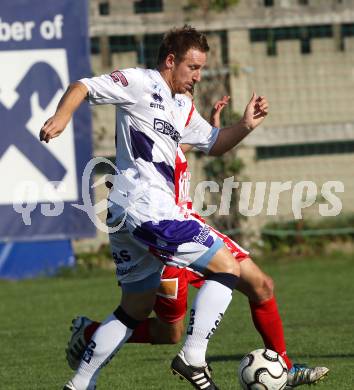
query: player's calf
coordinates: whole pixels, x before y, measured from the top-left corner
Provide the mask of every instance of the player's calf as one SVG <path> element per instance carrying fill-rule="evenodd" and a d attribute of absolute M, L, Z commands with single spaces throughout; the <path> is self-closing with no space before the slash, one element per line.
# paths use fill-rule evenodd
<path fill-rule="evenodd" d="M 270 276 L 266 274 L 256 265 L 250 257 L 240 262 L 240 269 L 241 273 L 239 282 L 236 289 L 244 294 L 248 297 L 250 301 L 256 303 L 260 303 L 270 299 L 274 296 L 274 283 Z"/>

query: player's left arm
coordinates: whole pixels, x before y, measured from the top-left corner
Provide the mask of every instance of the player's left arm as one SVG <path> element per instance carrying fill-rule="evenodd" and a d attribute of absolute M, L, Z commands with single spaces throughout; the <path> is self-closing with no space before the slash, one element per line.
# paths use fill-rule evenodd
<path fill-rule="evenodd" d="M 255 92 L 254 92 L 250 101 L 247 105 L 243 116 L 240 121 L 230 127 L 226 127 L 220 130 L 216 139 L 213 145 L 209 150 L 209 154 L 215 156 L 219 156 L 231 149 L 239 143 L 258 126 L 261 124 L 268 113 L 268 100 L 263 96 L 257 96 Z"/>
<path fill-rule="evenodd" d="M 221 113 L 226 106 L 227 106 L 230 99 L 230 96 L 223 96 L 220 100 L 216 101 L 211 110 L 209 123 L 213 126 L 219 128 L 221 127 Z"/>
<path fill-rule="evenodd" d="M 209 122 L 211 126 L 218 128 L 220 128 L 221 119 L 220 121 L 220 119 L 221 113 L 226 106 L 227 106 L 230 99 L 230 96 L 223 96 L 222 98 L 215 102 L 213 106 L 210 114 L 210 118 Z M 187 144 L 181 144 L 179 145 L 183 152 L 185 154 L 191 150 L 193 149 L 193 145 Z"/>

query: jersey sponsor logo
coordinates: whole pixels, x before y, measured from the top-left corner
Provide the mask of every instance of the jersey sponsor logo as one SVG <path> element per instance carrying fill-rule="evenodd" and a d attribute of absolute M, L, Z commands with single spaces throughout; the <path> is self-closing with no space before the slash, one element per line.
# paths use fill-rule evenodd
<path fill-rule="evenodd" d="M 176 98 L 175 100 L 177 104 L 178 107 L 183 107 L 185 106 L 185 102 L 184 100 L 180 98 Z"/>
<path fill-rule="evenodd" d="M 82 360 L 89 364 L 92 358 L 94 353 L 94 349 L 96 348 L 96 343 L 92 340 L 91 340 L 88 345 L 84 353 Z"/>
<path fill-rule="evenodd" d="M 136 264 L 128 267 L 121 268 L 117 266 L 116 272 L 117 276 L 122 276 L 126 275 L 131 272 L 139 266 Z"/>
<path fill-rule="evenodd" d="M 210 229 L 206 224 L 201 230 L 199 234 L 198 235 L 193 237 L 193 239 L 194 241 L 203 245 L 209 236 L 210 230 Z"/>
<path fill-rule="evenodd" d="M 150 105 L 151 108 L 156 108 L 160 109 L 164 111 L 165 109 L 166 108 L 162 105 L 158 103 L 151 102 Z"/>
<path fill-rule="evenodd" d="M 156 92 L 151 95 L 154 101 L 150 103 L 150 107 L 155 108 L 156 108 L 160 109 L 164 111 L 165 109 L 164 105 L 160 104 L 164 101 L 163 100 L 162 96 L 158 93 L 157 94 Z"/>
<path fill-rule="evenodd" d="M 154 129 L 159 132 L 166 135 L 170 136 L 171 139 L 178 143 L 181 139 L 181 137 L 179 133 L 170 123 L 163 120 L 162 119 L 154 118 Z"/>
<path fill-rule="evenodd" d="M 190 318 L 187 330 L 187 335 L 191 335 L 193 334 L 195 318 L 195 311 L 196 310 L 192 309 L 190 311 Z"/>
<path fill-rule="evenodd" d="M 162 103 L 163 101 L 163 100 L 162 96 L 158 93 L 153 93 L 152 96 L 154 100 L 155 101 L 159 103 Z"/>
<path fill-rule="evenodd" d="M 126 250 L 121 250 L 119 253 L 113 252 L 112 253 L 113 258 L 116 265 L 122 264 L 131 260 L 131 257 L 128 251 Z"/>
<path fill-rule="evenodd" d="M 128 82 L 126 78 L 123 74 L 123 73 L 118 70 L 114 70 L 110 75 L 110 76 L 113 80 L 115 83 L 120 82 L 124 87 L 128 86 Z"/>
<path fill-rule="evenodd" d="M 214 325 L 208 334 L 206 338 L 206 339 L 210 339 L 210 338 L 215 332 L 218 327 L 219 326 L 224 314 L 223 313 L 219 313 L 219 318 L 215 321 Z"/>

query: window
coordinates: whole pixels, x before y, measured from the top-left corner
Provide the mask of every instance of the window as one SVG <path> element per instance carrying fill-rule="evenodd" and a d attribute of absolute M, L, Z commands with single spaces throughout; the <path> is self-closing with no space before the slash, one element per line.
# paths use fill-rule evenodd
<path fill-rule="evenodd" d="M 303 37 L 301 40 L 301 53 L 304 54 L 310 54 L 311 52 L 311 42 L 309 38 L 310 37 Z"/>
<path fill-rule="evenodd" d="M 341 27 L 341 33 L 343 37 L 349 37 L 354 36 L 354 24 L 343 24 Z"/>
<path fill-rule="evenodd" d="M 276 56 L 277 54 L 277 49 L 276 42 L 274 41 L 270 41 L 269 43 L 268 41 L 267 48 L 267 55 L 270 56 Z"/>
<path fill-rule="evenodd" d="M 270 28 L 257 28 L 249 30 L 250 42 L 266 42 L 267 46 L 267 55 L 276 55 L 276 42 L 282 40 L 301 40 L 301 54 L 309 54 L 311 51 L 311 38 L 326 38 L 333 37 L 333 27 L 330 25 L 320 25 L 318 26 L 301 26 L 281 27 L 272 29 Z M 354 24 L 350 24 L 344 29 L 342 25 L 342 34 L 354 34 Z"/>
<path fill-rule="evenodd" d="M 274 3 L 274 0 L 264 0 L 264 6 L 267 7 L 273 7 Z"/>
<path fill-rule="evenodd" d="M 135 1 L 134 4 L 134 12 L 138 14 L 141 13 L 149 13 L 162 12 L 163 10 L 163 1 L 161 0 L 141 0 L 139 1 Z"/>
<path fill-rule="evenodd" d="M 273 30 L 274 40 L 283 40 L 302 39 L 305 33 L 311 38 L 326 38 L 334 36 L 333 35 L 332 25 L 321 25 L 319 26 L 315 26 L 301 27 L 297 26 L 285 27 L 274 28 Z M 266 28 L 256 28 L 250 30 L 250 38 L 251 42 L 267 41 L 269 38 L 270 30 L 272 29 Z M 354 32 L 354 24 L 349 25 L 343 25 L 342 32 L 348 36 Z"/>
<path fill-rule="evenodd" d="M 134 36 L 110 36 L 109 39 L 110 52 L 115 53 L 119 53 L 132 51 L 136 51 L 137 49 L 137 45 Z"/>
<path fill-rule="evenodd" d="M 99 37 L 92 37 L 90 41 L 91 54 L 99 54 L 100 52 L 100 50 Z"/>
<path fill-rule="evenodd" d="M 299 30 L 301 42 L 301 53 L 303 54 L 307 54 L 311 53 L 311 43 L 310 41 L 311 31 L 312 30 L 307 27 L 301 27 Z"/>
<path fill-rule="evenodd" d="M 256 147 L 256 155 L 257 159 L 270 159 L 290 157 L 297 157 L 315 155 L 319 155 L 342 154 L 354 153 L 354 141 L 340 141 L 336 142 L 323 142 L 319 143 L 299 144 Z"/>
<path fill-rule="evenodd" d="M 140 49 L 139 54 L 140 58 L 139 59 L 139 63 L 145 64 L 147 68 L 155 68 L 157 64 L 156 64 L 158 52 L 163 36 L 163 34 L 151 34 L 149 35 L 145 35 L 142 42 L 142 46 Z"/>
<path fill-rule="evenodd" d="M 275 28 L 274 31 L 275 39 L 278 40 L 290 40 L 299 39 L 300 37 L 300 31 L 299 27 L 283 27 L 279 28 Z"/>
<path fill-rule="evenodd" d="M 310 26 L 308 27 L 308 31 L 310 38 L 329 38 L 333 36 L 333 29 L 331 25 L 320 25 L 318 26 Z"/>
<path fill-rule="evenodd" d="M 277 53 L 277 49 L 276 45 L 275 34 L 274 35 L 275 30 L 274 29 L 270 29 L 268 30 L 267 39 L 267 55 L 270 56 L 275 56 Z"/>
<path fill-rule="evenodd" d="M 354 36 L 354 24 L 342 24 L 340 28 L 339 41 L 339 48 L 341 51 L 345 51 L 345 38 Z"/>
<path fill-rule="evenodd" d="M 229 57 L 228 45 L 227 32 L 224 30 L 219 30 L 221 31 L 203 32 L 206 34 L 207 38 L 210 36 L 216 36 L 220 37 L 220 41 L 221 61 L 223 65 L 225 65 L 229 64 L 228 55 Z"/>
<path fill-rule="evenodd" d="M 221 49 L 222 63 L 224 64 L 228 64 L 229 62 L 228 56 L 229 56 L 228 44 L 227 33 L 226 31 L 220 31 L 220 34 L 219 32 L 221 39 L 220 38 L 221 45 Z"/>
<path fill-rule="evenodd" d="M 298 4 L 301 5 L 305 6 L 309 4 L 309 1 L 307 0 L 298 0 Z"/>
<path fill-rule="evenodd" d="M 99 14 L 103 16 L 105 16 L 110 14 L 110 9 L 109 2 L 101 2 L 103 3 L 99 3 Z"/>
<path fill-rule="evenodd" d="M 250 41 L 253 42 L 262 42 L 267 41 L 268 29 L 266 28 L 257 28 L 253 29 L 250 29 Z"/>
<path fill-rule="evenodd" d="M 264 0 L 264 6 L 266 7 L 270 7 L 274 5 L 274 0 Z"/>

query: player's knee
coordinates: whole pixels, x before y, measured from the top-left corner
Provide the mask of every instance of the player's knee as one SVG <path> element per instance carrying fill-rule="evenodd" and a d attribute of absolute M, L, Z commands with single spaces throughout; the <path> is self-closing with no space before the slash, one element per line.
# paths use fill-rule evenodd
<path fill-rule="evenodd" d="M 140 307 L 135 307 L 133 311 L 131 312 L 133 313 L 132 315 L 137 318 L 141 320 L 148 318 L 152 311 L 153 307 L 150 302 L 143 302 L 138 306 Z"/>
<path fill-rule="evenodd" d="M 226 264 L 225 265 L 224 273 L 233 274 L 231 275 L 239 276 L 240 274 L 240 269 L 239 264 L 233 259 L 235 258 L 229 258 Z"/>
<path fill-rule="evenodd" d="M 148 300 L 146 301 L 142 300 L 133 304 L 130 303 L 132 302 L 127 302 L 123 300 L 122 299 L 121 306 L 124 310 L 129 316 L 138 320 L 141 321 L 149 317 L 150 313 L 152 312 L 153 306 L 153 302 Z"/>
<path fill-rule="evenodd" d="M 240 267 L 238 262 L 234 258 L 230 252 L 225 248 L 221 249 L 211 261 L 208 265 L 208 270 L 214 273 L 222 273 L 231 274 L 236 276 L 240 276 Z"/>
<path fill-rule="evenodd" d="M 270 296 L 270 297 L 274 295 L 274 282 L 272 278 L 270 276 L 266 275 L 264 285 L 265 283 L 265 290 Z"/>
<path fill-rule="evenodd" d="M 261 274 L 253 286 L 254 300 L 258 302 L 261 302 L 269 299 L 273 297 L 274 291 L 274 284 L 273 280 L 269 276 L 265 274 Z"/>
<path fill-rule="evenodd" d="M 135 318 L 134 318 L 127 313 L 122 306 L 118 306 L 118 307 L 113 313 L 117 320 L 118 320 L 126 326 L 131 329 L 134 329 L 139 325 L 140 321 Z"/>

